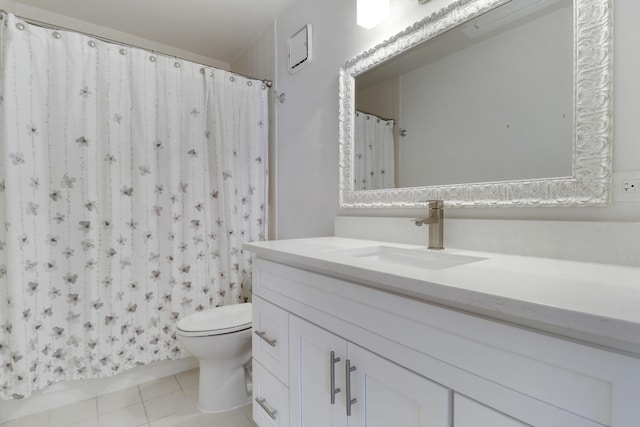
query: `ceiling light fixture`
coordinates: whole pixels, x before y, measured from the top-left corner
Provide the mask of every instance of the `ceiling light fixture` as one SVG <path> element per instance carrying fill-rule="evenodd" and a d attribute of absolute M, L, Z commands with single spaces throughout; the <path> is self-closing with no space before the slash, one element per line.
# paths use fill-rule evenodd
<path fill-rule="evenodd" d="M 389 13 L 389 0 L 357 0 L 357 24 L 367 29 L 371 29 L 382 21 Z"/>

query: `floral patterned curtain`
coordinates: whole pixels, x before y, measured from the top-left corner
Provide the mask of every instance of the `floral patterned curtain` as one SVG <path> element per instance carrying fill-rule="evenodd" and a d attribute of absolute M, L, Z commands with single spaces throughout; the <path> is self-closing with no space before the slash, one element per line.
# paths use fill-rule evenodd
<path fill-rule="evenodd" d="M 267 92 L 261 83 L 218 70 L 136 49 L 103 42 L 81 34 L 32 26 L 8 13 L 0 26 L 0 230 L 0 398 L 17 399 L 58 381 L 109 376 L 141 364 L 186 356 L 175 341 L 175 322 L 183 316 L 209 307 L 247 301 L 250 297 L 250 256 L 242 251 L 242 242 L 266 238 Z"/>
<path fill-rule="evenodd" d="M 357 111 L 355 117 L 354 160 L 354 189 L 360 190 L 395 188 L 395 160 L 393 130 L 395 120 L 386 120 L 371 114 Z"/>

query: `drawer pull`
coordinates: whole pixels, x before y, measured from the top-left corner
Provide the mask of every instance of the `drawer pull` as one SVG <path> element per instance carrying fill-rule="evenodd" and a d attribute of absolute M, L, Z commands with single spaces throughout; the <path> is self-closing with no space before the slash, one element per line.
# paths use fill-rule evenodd
<path fill-rule="evenodd" d="M 335 364 L 341 360 L 340 357 L 335 357 L 335 351 L 331 351 L 330 354 L 330 391 L 331 397 L 330 402 L 332 405 L 335 404 L 335 395 L 341 391 L 341 389 L 335 387 Z"/>
<path fill-rule="evenodd" d="M 352 404 L 358 403 L 356 398 L 351 399 L 351 372 L 356 371 L 356 366 L 351 366 L 351 362 L 348 358 L 346 361 L 346 410 L 347 416 L 351 416 L 352 408 Z"/>
<path fill-rule="evenodd" d="M 261 399 L 257 397 L 256 396 L 255 400 L 265 412 L 269 415 L 272 420 L 276 420 L 277 410 L 273 409 L 270 409 L 266 404 L 266 400 L 265 398 Z"/>
<path fill-rule="evenodd" d="M 271 339 L 266 336 L 266 332 L 262 331 L 255 331 L 254 333 L 258 336 L 268 344 L 272 347 L 275 347 L 277 342 L 277 339 Z"/>

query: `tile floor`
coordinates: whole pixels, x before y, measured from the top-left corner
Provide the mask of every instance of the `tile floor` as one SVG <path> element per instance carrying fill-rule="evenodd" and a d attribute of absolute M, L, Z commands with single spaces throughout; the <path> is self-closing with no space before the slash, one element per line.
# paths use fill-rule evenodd
<path fill-rule="evenodd" d="M 251 420 L 251 404 L 238 409 L 218 414 L 201 413 L 197 408 L 198 394 L 198 369 L 186 372 L 80 402 L 63 407 L 0 424 L 1 427 L 175 427 L 256 427 Z"/>

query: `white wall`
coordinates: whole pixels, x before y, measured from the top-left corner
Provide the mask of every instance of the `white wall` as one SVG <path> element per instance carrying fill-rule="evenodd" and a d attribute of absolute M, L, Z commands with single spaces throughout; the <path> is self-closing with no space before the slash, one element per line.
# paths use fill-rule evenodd
<path fill-rule="evenodd" d="M 287 12 L 277 19 L 277 90 L 286 94 L 286 102 L 278 105 L 277 153 L 278 173 L 277 184 L 278 238 L 329 235 L 333 234 L 333 218 L 338 212 L 337 202 L 338 148 L 338 68 L 344 61 L 376 43 L 380 42 L 439 5 L 444 5 L 447 1 L 435 0 L 421 7 L 415 2 L 397 0 L 392 2 L 391 15 L 385 23 L 372 30 L 366 30 L 356 25 L 356 2 L 340 0 L 315 1 L 311 0 L 298 0 Z M 287 39 L 305 24 L 313 24 L 313 49 L 311 62 L 296 74 L 289 74 L 287 70 Z"/>
<path fill-rule="evenodd" d="M 7 12 L 11 12 L 13 13 L 15 9 L 15 1 L 13 0 L 0 0 L 0 9 L 4 10 Z"/>
<path fill-rule="evenodd" d="M 369 31 L 356 26 L 356 0 L 298 0 L 295 5 L 277 20 L 277 89 L 287 95 L 286 103 L 278 105 L 277 153 L 278 171 L 277 183 L 278 193 L 278 238 L 331 235 L 333 231 L 333 219 L 335 215 L 410 216 L 418 214 L 415 210 L 365 209 L 339 210 L 337 204 L 338 194 L 338 98 L 338 67 L 346 60 L 384 40 L 412 23 L 449 4 L 448 0 L 433 0 L 422 6 L 417 1 L 391 0 L 391 16 L 382 24 Z M 614 172 L 640 171 L 640 130 L 638 116 L 640 109 L 640 56 L 637 49 L 637 41 L 640 37 L 637 19 L 640 15 L 640 2 L 633 0 L 616 0 L 614 4 L 615 40 L 614 84 Z M 447 211 L 447 217 L 609 221 L 636 221 L 640 219 L 640 203 L 615 202 L 612 206 L 583 208 L 527 208 L 459 209 Z M 287 38 L 307 22 L 313 24 L 313 59 L 309 65 L 296 74 L 290 76 L 286 69 L 286 54 Z"/>
<path fill-rule="evenodd" d="M 572 175 L 573 97 L 573 80 L 572 9 L 569 5 L 482 40 L 469 40 L 473 44 L 401 76 L 400 127 L 408 132 L 399 142 L 400 168 L 400 187 L 407 187 L 542 178 Z M 458 33 L 451 32 L 440 36 L 450 39 L 461 37 Z"/>
<path fill-rule="evenodd" d="M 480 219 L 459 219 L 445 218 L 444 244 L 447 249 L 461 249 L 482 252 L 489 252 L 586 262 L 611 264 L 640 267 L 640 252 L 637 245 L 640 240 L 640 222 L 572 221 L 502 220 Z M 335 220 L 335 236 L 342 237 L 417 245 L 425 247 L 428 241 L 428 227 L 417 227 L 406 218 L 394 217 L 377 217 L 337 216 Z"/>

